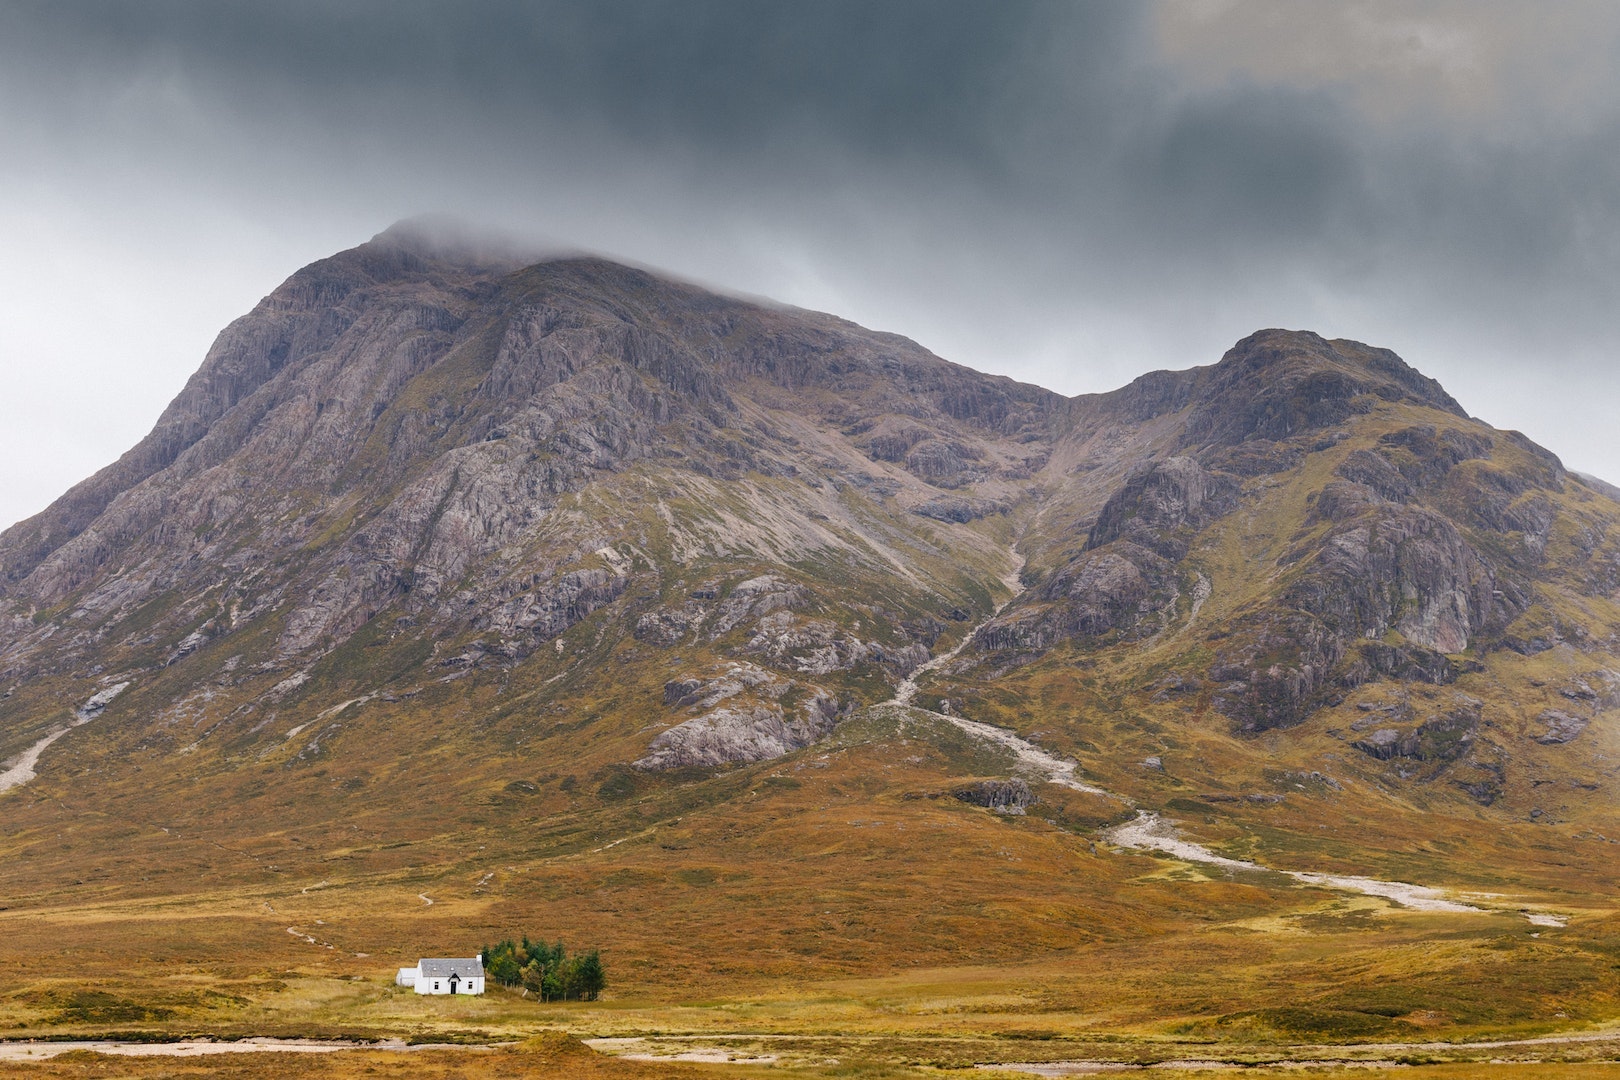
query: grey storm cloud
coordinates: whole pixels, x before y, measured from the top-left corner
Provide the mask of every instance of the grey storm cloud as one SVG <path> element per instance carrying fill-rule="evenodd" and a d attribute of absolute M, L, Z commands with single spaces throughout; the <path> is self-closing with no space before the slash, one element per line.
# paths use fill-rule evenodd
<path fill-rule="evenodd" d="M 80 3 L 8 1 L 0 4 L 0 226 L 14 238 L 0 254 L 0 373 L 44 408 L 59 403 L 100 423 L 63 423 L 32 407 L 0 437 L 0 457 L 17 458 L 17 444 L 62 446 L 59 474 L 28 469 L 57 491 L 137 438 L 201 356 L 207 336 L 301 263 L 361 240 L 402 216 L 439 210 L 519 234 L 620 255 L 719 285 L 822 308 L 915 337 L 948 358 L 1072 392 L 1108 389 L 1146 369 L 1211 362 L 1234 339 L 1265 324 L 1306 327 L 1396 348 L 1492 423 L 1522 427 L 1582 468 L 1620 478 L 1620 450 L 1603 407 L 1620 389 L 1610 308 L 1620 281 L 1620 9 L 1594 2 L 1559 5 L 1558 16 L 1495 0 L 1305 4 L 1271 0 L 1100 3 L 930 0 L 844 2 Z M 57 296 L 94 281 L 104 322 L 93 303 L 63 338 Z M 0 518 L 37 510 L 51 492 L 3 479 Z M 29 362 L 38 353 L 66 372 L 58 385 Z"/>

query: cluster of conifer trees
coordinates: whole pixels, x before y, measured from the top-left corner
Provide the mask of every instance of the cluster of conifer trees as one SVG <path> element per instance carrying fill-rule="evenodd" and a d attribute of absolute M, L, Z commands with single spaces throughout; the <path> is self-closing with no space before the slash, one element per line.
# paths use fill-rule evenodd
<path fill-rule="evenodd" d="M 483 948 L 481 954 L 486 977 L 504 986 L 521 986 L 538 996 L 542 1001 L 565 1000 L 596 1000 L 605 986 L 604 970 L 597 950 L 593 949 L 572 957 L 568 956 L 561 940 L 549 946 L 543 942 L 532 942 L 525 936 L 519 944 L 509 939 Z"/>

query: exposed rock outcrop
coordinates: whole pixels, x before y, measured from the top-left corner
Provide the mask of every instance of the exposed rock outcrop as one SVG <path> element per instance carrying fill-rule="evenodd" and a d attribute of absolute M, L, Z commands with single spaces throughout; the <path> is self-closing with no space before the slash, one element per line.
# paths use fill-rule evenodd
<path fill-rule="evenodd" d="M 936 520 L 964 524 L 994 514 L 1006 513 L 1009 508 L 1006 502 L 971 499 L 949 496 L 938 496 L 913 508 L 912 513 Z"/>
<path fill-rule="evenodd" d="M 503 604 L 485 618 L 473 621 L 475 626 L 530 642 L 548 641 L 621 596 L 627 587 L 628 576 L 609 569 L 574 570 L 522 593 Z"/>
<path fill-rule="evenodd" d="M 1022 814 L 1037 800 L 1026 781 L 1016 778 L 978 781 L 953 793 L 954 798 L 960 801 L 1010 814 Z"/>
<path fill-rule="evenodd" d="M 1333 526 L 1284 556 L 1285 582 L 1268 601 L 1239 621 L 1209 672 L 1222 686 L 1216 704 L 1248 731 L 1288 725 L 1303 719 L 1330 687 L 1355 686 L 1379 676 L 1443 683 L 1453 681 L 1459 669 L 1447 656 L 1464 652 L 1482 638 L 1498 639 L 1531 601 L 1518 573 L 1505 571 L 1475 548 L 1451 519 L 1428 507 L 1394 503 L 1358 480 L 1328 483 L 1313 502 L 1313 516 Z M 1110 498 L 1089 536 L 1086 550 L 1055 572 L 1024 601 L 981 629 L 977 640 L 981 649 L 1043 649 L 1066 639 L 1104 641 L 1159 632 L 1169 625 L 1184 590 L 1182 565 L 1191 536 L 1236 505 L 1235 487 L 1185 459 L 1174 459 L 1133 477 Z M 1390 466 L 1386 491 L 1401 475 Z"/>
<path fill-rule="evenodd" d="M 1186 555 L 1188 538 L 1214 519 L 1231 510 L 1236 505 L 1237 485 L 1228 477 L 1213 475 L 1192 458 L 1179 456 L 1167 458 L 1133 475 L 1105 504 L 1087 540 L 1087 549 L 1096 549 L 1122 539 L 1149 550 L 1167 560 L 1178 561 Z"/>
<path fill-rule="evenodd" d="M 1442 715 L 1431 717 L 1412 729 L 1381 727 L 1362 739 L 1351 743 L 1354 747 L 1375 758 L 1388 760 L 1398 757 L 1431 764 L 1445 764 L 1459 760 L 1469 753 L 1477 739 L 1481 721 L 1481 703 L 1473 699 L 1459 698 L 1457 707 Z"/>
<path fill-rule="evenodd" d="M 1293 582 L 1281 591 L 1275 603 L 1245 618 L 1237 645 L 1226 648 L 1211 674 L 1226 684 L 1216 703 L 1246 731 L 1286 726 L 1305 718 L 1330 686 L 1357 686 L 1377 675 L 1442 683 L 1455 679 L 1457 666 L 1443 654 L 1462 654 L 1481 634 L 1500 633 L 1529 603 L 1529 598 L 1472 547 L 1448 518 L 1424 507 L 1398 507 L 1370 497 L 1348 504 L 1343 487 L 1330 489 L 1338 523 L 1320 540 L 1298 553 Z M 1388 634 L 1398 635 L 1397 644 L 1383 641 Z"/>
<path fill-rule="evenodd" d="M 1236 505 L 1238 486 L 1230 477 L 1211 474 L 1190 457 L 1172 457 L 1134 473 L 1105 503 L 1081 553 L 1057 570 L 1018 606 L 982 627 L 975 638 L 979 648 L 989 650 L 1040 650 L 1060 640 L 1140 636 L 1164 630 L 1181 593 L 1179 562 L 1185 557 L 1191 536 Z"/>
<path fill-rule="evenodd" d="M 664 705 L 698 714 L 663 731 L 652 742 L 646 754 L 634 764 L 639 768 L 653 771 L 690 766 L 710 766 L 768 760 L 810 745 L 831 732 L 841 715 L 837 699 L 820 687 L 788 678 L 747 662 L 733 662 L 717 675 L 708 678 L 691 676 L 666 682 L 663 688 Z"/>
<path fill-rule="evenodd" d="M 672 727 L 655 738 L 647 754 L 634 764 L 644 770 L 662 770 L 691 766 L 712 766 L 768 760 L 805 747 L 828 735 L 836 725 L 839 714 L 836 700 L 817 691 L 795 708 L 788 709 L 779 702 L 723 706 Z"/>
<path fill-rule="evenodd" d="M 1591 721 L 1587 718 L 1576 716 L 1563 711 L 1550 709 L 1542 712 L 1539 718 L 1546 726 L 1545 732 L 1535 738 L 1538 743 L 1549 745 L 1563 744 L 1573 741 L 1587 728 Z"/>
<path fill-rule="evenodd" d="M 733 586 L 724 600 L 719 603 L 710 633 L 713 638 L 727 633 L 747 620 L 760 618 L 775 612 L 788 610 L 798 606 L 804 601 L 805 591 L 799 586 L 786 582 L 779 576 L 766 574 L 744 580 Z"/>
<path fill-rule="evenodd" d="M 100 715 L 108 705 L 132 684 L 128 681 L 122 681 L 108 686 L 94 694 L 81 705 L 76 711 L 77 717 L 81 720 L 88 720 Z"/>
<path fill-rule="evenodd" d="M 1117 632 L 1132 632 L 1172 601 L 1175 581 L 1173 564 L 1153 552 L 1124 540 L 1101 550 L 1083 554 L 1042 585 L 1036 596 L 1043 603 L 1023 604 L 984 624 L 976 633 L 975 642 L 983 650 L 1040 650 L 1067 639 L 1099 639 Z"/>

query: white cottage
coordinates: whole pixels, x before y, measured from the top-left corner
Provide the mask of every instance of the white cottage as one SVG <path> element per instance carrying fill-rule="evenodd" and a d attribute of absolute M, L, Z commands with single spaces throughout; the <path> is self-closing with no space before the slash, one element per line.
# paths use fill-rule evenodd
<path fill-rule="evenodd" d="M 450 994 L 479 995 L 484 992 L 484 973 L 481 956 L 469 958 L 422 958 L 416 967 L 400 968 L 396 977 L 396 984 L 403 987 L 412 987 L 418 995 L 437 995 Z"/>

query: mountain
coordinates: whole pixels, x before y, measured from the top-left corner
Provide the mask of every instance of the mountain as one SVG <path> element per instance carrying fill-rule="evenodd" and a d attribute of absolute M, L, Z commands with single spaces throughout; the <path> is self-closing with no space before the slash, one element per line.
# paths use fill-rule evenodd
<path fill-rule="evenodd" d="M 1612 759 L 1620 694 L 1620 504 L 1519 433 L 1494 430 L 1390 351 L 1298 331 L 1260 330 L 1210 366 L 1149 374 L 1112 393 L 1071 398 L 946 362 L 911 341 L 822 314 L 732 297 L 590 256 L 524 261 L 456 247 L 406 225 L 300 271 L 224 332 L 149 437 L 0 542 L 0 889 L 14 918 L 76 937 L 137 1016 L 206 1019 L 213 1004 L 147 1005 L 136 972 L 160 956 L 238 987 L 222 1014 L 263 1027 L 279 991 L 252 981 L 266 964 L 300 964 L 321 978 L 374 977 L 394 959 L 537 928 L 602 942 L 627 991 L 646 995 L 832 972 L 864 977 L 920 966 L 1028 962 L 1321 905 L 1292 881 L 1180 879 L 1098 837 L 1140 810 L 1170 815 L 1217 850 L 1283 869 L 1369 875 L 1526 897 L 1600 897 L 1614 876 L 1591 837 L 1620 834 Z M 11 1013 L 21 1027 L 70 1023 L 36 961 L 23 961 Z M 1573 972 L 1566 1010 L 1601 997 L 1597 938 L 1542 957 Z M 1189 990 L 1147 1018 L 1214 1016 Z M 1436 964 L 1423 1000 L 1455 995 L 1458 967 Z M 1322 987 L 1322 1016 L 1354 1012 Z M 1500 1016 L 1541 1016 L 1526 996 Z"/>

